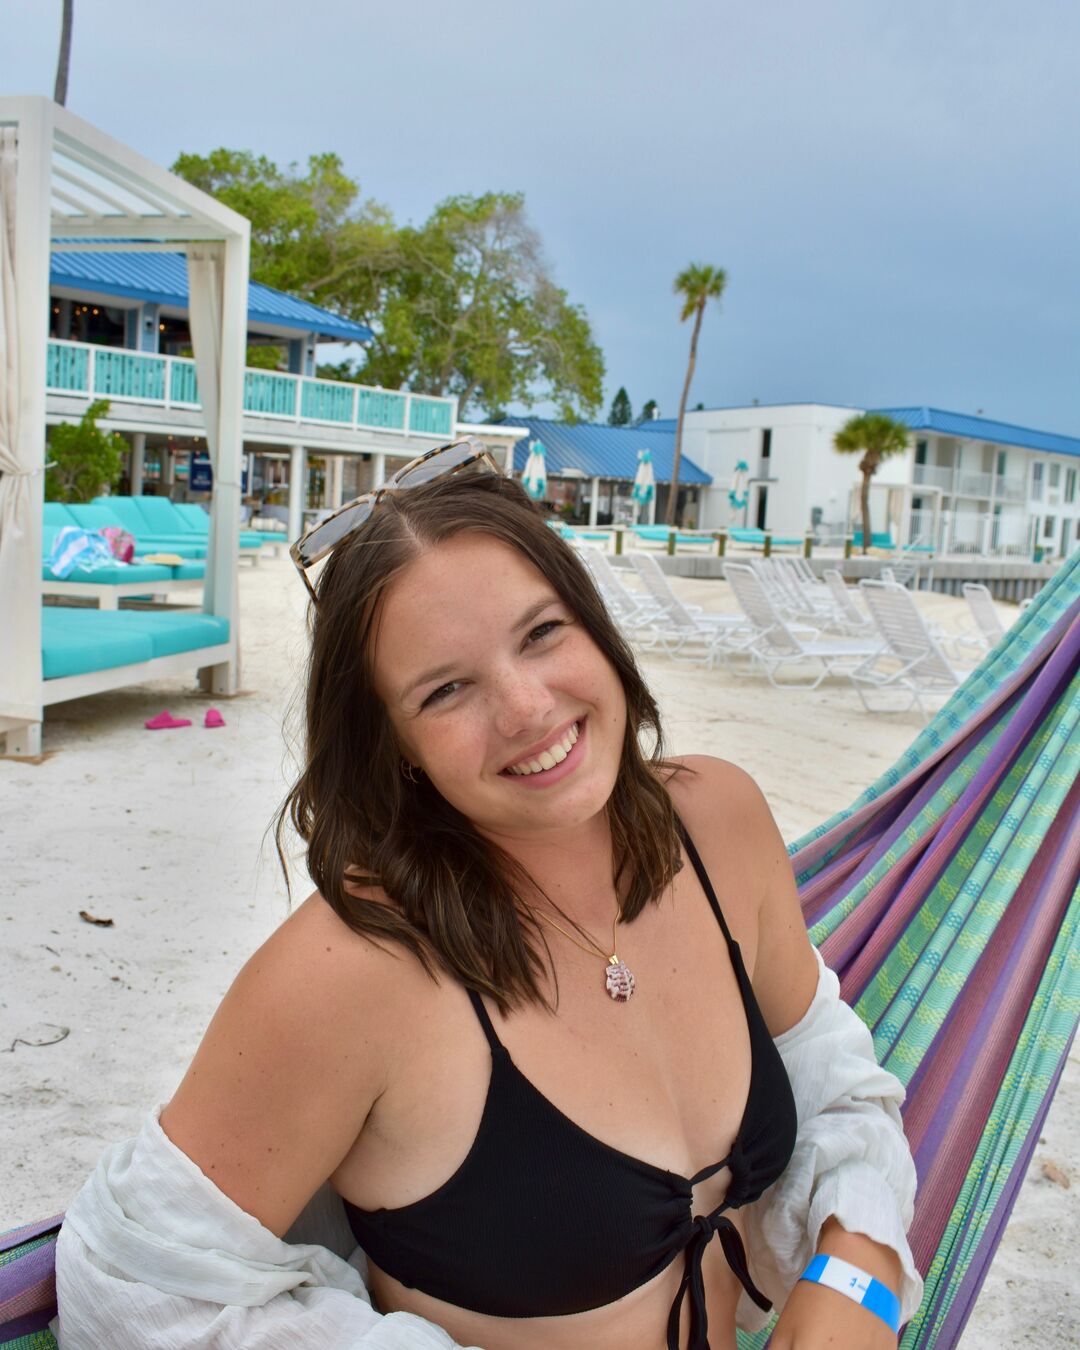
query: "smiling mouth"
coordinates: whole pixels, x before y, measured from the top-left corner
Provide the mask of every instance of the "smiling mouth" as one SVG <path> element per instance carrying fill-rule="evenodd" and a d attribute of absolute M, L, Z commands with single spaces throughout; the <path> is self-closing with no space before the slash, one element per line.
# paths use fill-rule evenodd
<path fill-rule="evenodd" d="M 584 718 L 575 721 L 560 738 L 554 741 L 536 756 L 509 765 L 501 773 L 510 776 L 527 776 L 535 774 L 542 774 L 556 767 L 565 760 L 577 742 Z"/>

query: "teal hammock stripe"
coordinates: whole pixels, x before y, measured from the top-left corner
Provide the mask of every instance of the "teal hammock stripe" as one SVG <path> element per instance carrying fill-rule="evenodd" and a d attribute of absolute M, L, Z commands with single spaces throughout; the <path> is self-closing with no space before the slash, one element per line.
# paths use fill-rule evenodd
<path fill-rule="evenodd" d="M 927 1289 L 922 1306 L 902 1334 L 901 1350 L 955 1347 L 1005 1228 L 1080 1018 L 1080 560 L 1078 550 L 898 761 L 851 805 L 789 847 L 810 936 L 841 979 L 842 992 L 871 1030 L 879 1059 L 906 1084 L 904 1118 L 920 1181 L 910 1241 Z M 772 1327 L 754 1336 L 739 1332 L 739 1350 L 763 1350 Z"/>

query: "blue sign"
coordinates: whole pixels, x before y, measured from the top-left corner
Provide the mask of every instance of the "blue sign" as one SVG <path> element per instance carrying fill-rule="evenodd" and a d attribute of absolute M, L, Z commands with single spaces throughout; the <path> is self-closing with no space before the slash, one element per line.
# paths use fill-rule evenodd
<path fill-rule="evenodd" d="M 201 452 L 192 455 L 190 464 L 189 481 L 188 485 L 190 491 L 208 492 L 212 491 L 213 479 L 211 463 L 208 454 Z"/>

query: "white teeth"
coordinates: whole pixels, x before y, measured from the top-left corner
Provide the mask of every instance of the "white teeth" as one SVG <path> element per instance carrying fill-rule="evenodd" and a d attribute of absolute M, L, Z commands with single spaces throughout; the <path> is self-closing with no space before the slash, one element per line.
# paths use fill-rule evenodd
<path fill-rule="evenodd" d="M 509 766 L 507 771 L 518 776 L 547 771 L 563 761 L 579 738 L 578 723 L 573 723 L 561 742 L 556 743 L 544 751 L 535 759 Z"/>

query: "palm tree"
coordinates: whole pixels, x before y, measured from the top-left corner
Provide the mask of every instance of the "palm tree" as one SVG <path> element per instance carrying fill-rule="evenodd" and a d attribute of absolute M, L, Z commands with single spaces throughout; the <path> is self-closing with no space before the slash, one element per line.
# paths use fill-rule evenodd
<path fill-rule="evenodd" d="M 834 448 L 841 453 L 863 455 L 858 467 L 863 477 L 861 492 L 862 532 L 862 551 L 864 555 L 868 552 L 871 538 L 870 511 L 870 480 L 884 460 L 907 449 L 909 434 L 909 427 L 883 414 L 871 412 L 854 416 L 847 421 L 834 436 Z"/>
<path fill-rule="evenodd" d="M 54 101 L 64 107 L 66 102 L 70 61 L 74 0 L 63 0 L 62 13 L 62 30 L 55 84 Z"/>
<path fill-rule="evenodd" d="M 680 316 L 680 322 L 694 317 L 688 366 L 680 403 L 676 429 L 672 476 L 665 520 L 668 525 L 674 525 L 678 493 L 683 426 L 688 395 L 696 363 L 697 345 L 705 308 L 710 299 L 719 300 L 726 285 L 726 274 L 723 269 L 706 264 L 691 264 L 676 277 L 673 291 L 682 297 L 684 302 Z"/>

